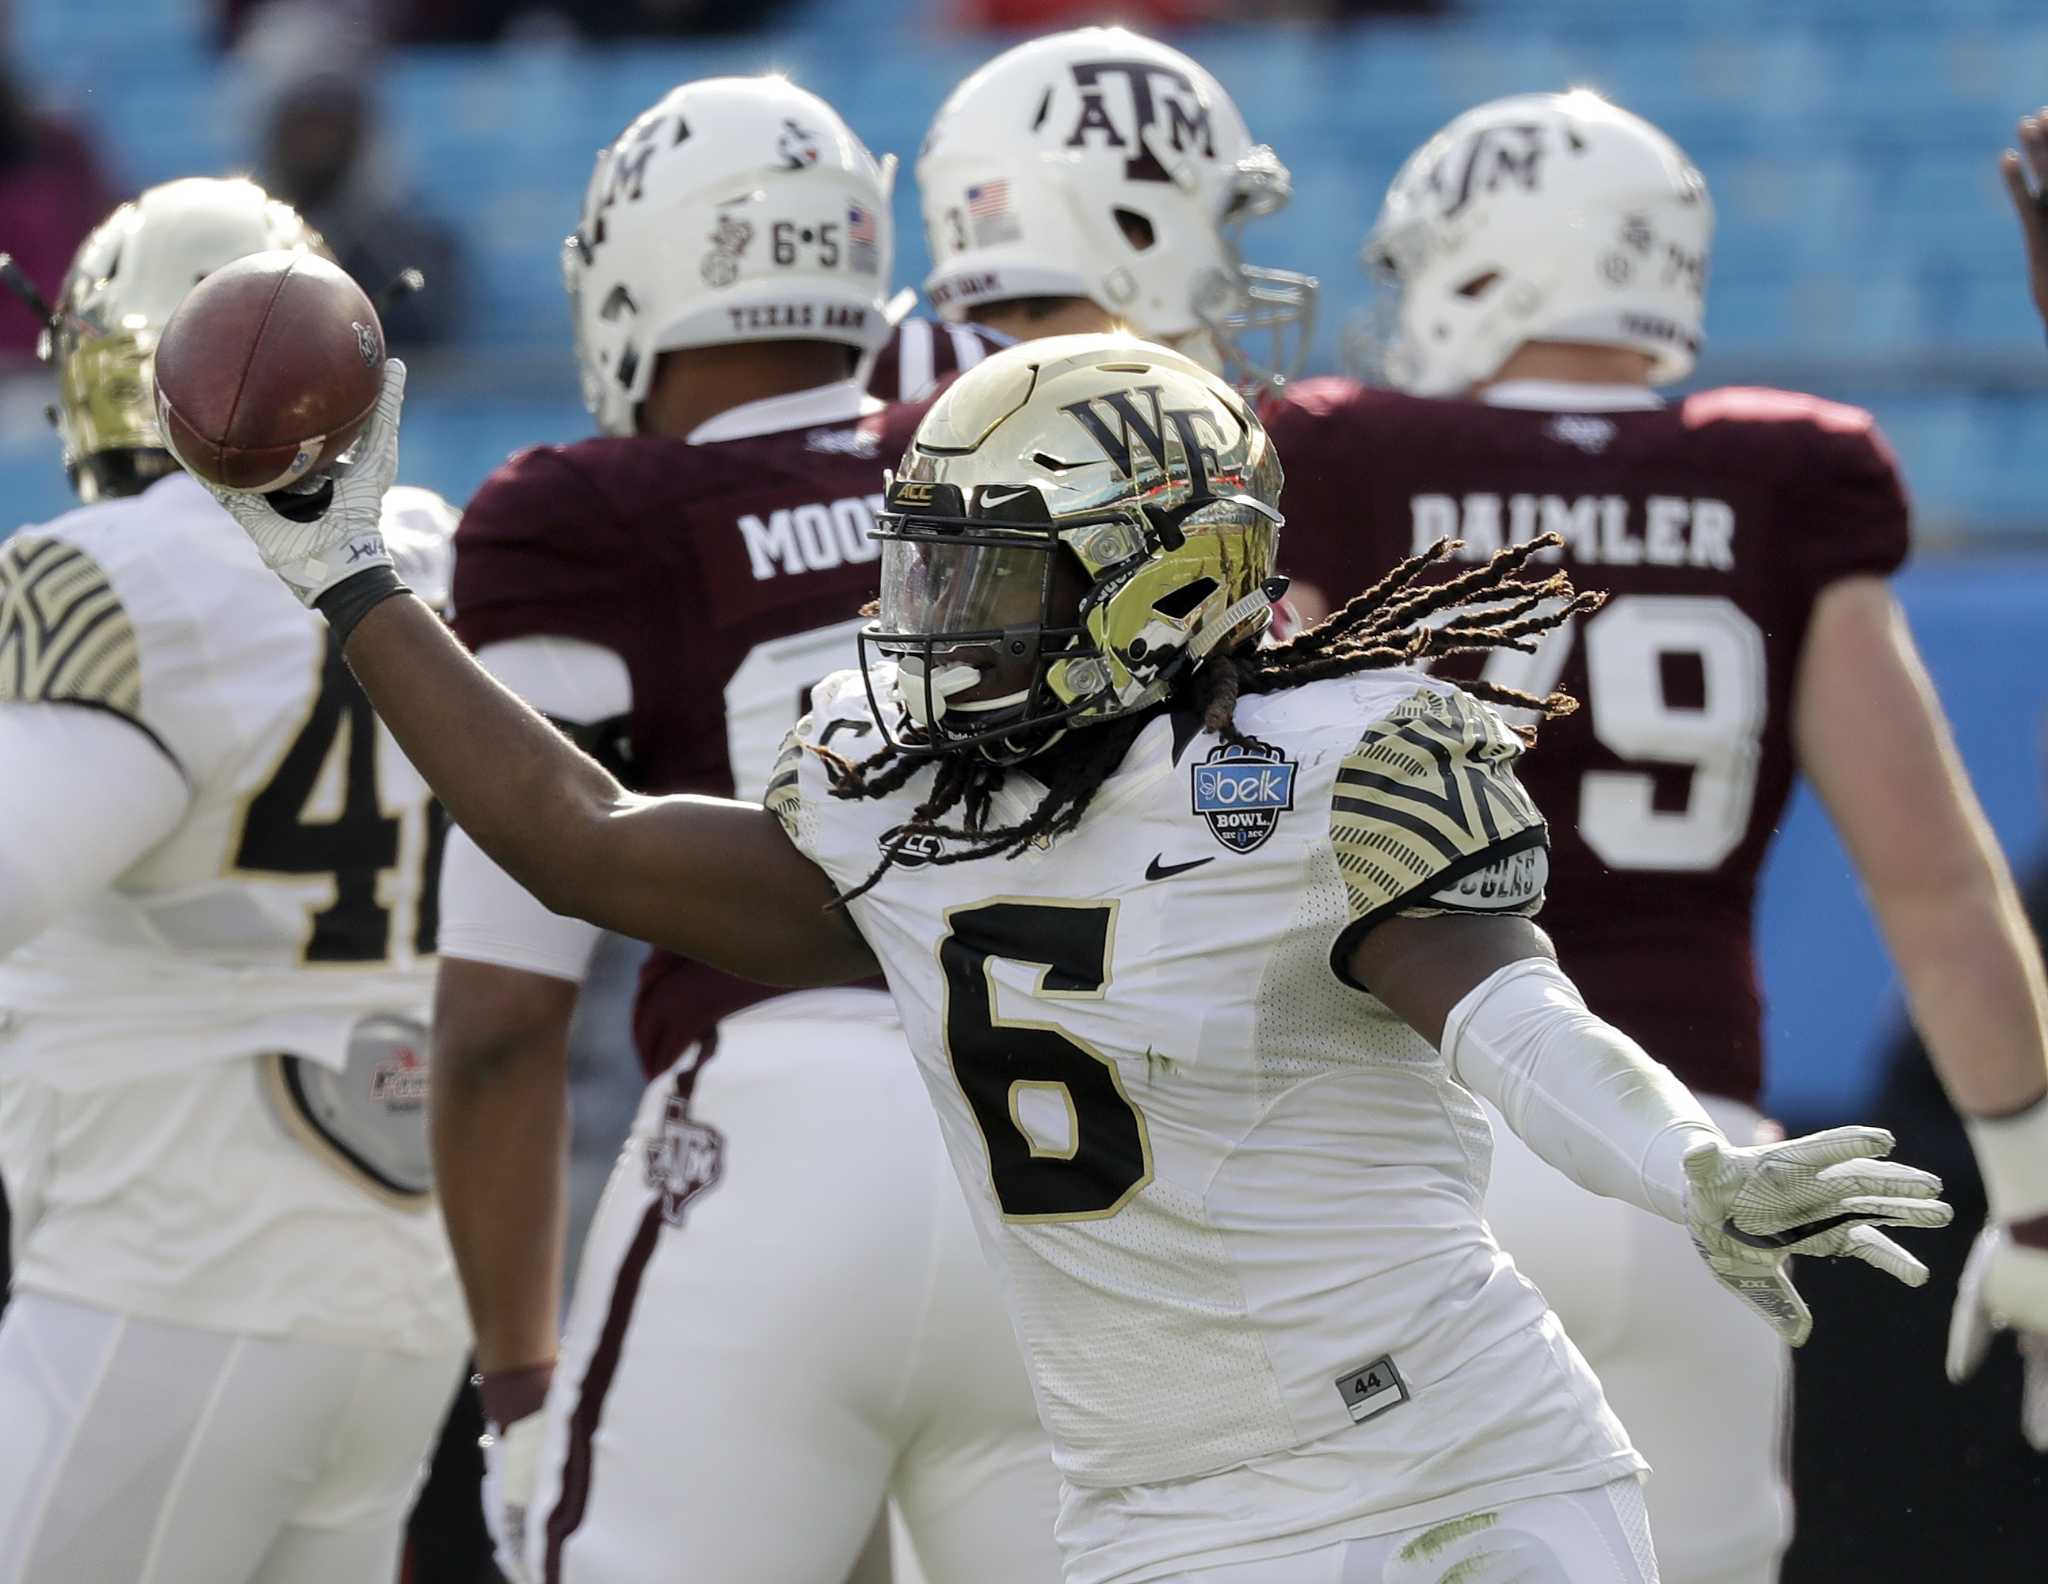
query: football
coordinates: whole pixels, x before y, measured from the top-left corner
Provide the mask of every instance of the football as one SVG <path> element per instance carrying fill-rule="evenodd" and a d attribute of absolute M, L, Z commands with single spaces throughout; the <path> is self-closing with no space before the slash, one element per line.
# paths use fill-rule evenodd
<path fill-rule="evenodd" d="M 186 469 L 213 485 L 256 492 L 279 490 L 327 467 L 353 443 L 374 415 L 387 354 L 376 309 L 355 281 L 336 265 L 310 252 L 279 250 L 248 255 L 207 275 L 186 295 L 162 332 L 155 356 L 157 411 L 164 440 Z"/>

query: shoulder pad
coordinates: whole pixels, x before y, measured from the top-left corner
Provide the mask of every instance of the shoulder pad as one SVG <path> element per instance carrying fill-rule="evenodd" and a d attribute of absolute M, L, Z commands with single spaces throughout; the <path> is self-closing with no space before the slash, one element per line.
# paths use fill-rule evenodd
<path fill-rule="evenodd" d="M 1837 434 L 1866 434 L 1875 430 L 1875 417 L 1865 409 L 1807 394 L 1765 387 L 1725 387 L 1692 394 L 1680 403 L 1680 415 L 1687 427 L 1702 427 L 1717 423 L 1802 426 Z"/>
<path fill-rule="evenodd" d="M 1340 763 L 1332 790 L 1330 836 L 1346 886 L 1354 927 L 1363 928 L 1418 904 L 1509 853 L 1544 842 L 1545 823 L 1511 769 L 1524 745 L 1490 708 L 1457 690 L 1419 687 L 1367 729 Z"/>
<path fill-rule="evenodd" d="M 0 544 L 0 700 L 77 703 L 98 706 L 139 721 L 142 707 L 141 651 L 133 620 L 99 560 L 69 541 L 25 531 Z"/>

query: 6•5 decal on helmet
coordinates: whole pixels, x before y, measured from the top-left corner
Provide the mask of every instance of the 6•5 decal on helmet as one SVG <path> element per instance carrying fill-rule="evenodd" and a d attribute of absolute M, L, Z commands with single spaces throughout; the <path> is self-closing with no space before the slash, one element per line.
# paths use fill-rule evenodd
<path fill-rule="evenodd" d="M 888 207 L 894 161 L 877 161 L 826 102 L 778 77 L 708 79 L 678 87 L 633 122 L 598 158 L 577 229 L 564 243 L 563 264 L 585 402 L 605 434 L 631 435 L 661 352 L 757 340 L 824 340 L 871 354 L 889 339 L 884 296 L 893 253 Z"/>

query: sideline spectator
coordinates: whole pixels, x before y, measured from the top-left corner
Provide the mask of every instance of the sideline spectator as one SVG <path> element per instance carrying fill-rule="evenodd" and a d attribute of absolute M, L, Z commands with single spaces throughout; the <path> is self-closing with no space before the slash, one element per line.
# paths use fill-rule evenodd
<path fill-rule="evenodd" d="M 2032 297 L 2044 323 L 2048 327 L 2048 107 L 2022 118 L 2018 126 L 2019 151 L 2008 149 L 2001 158 L 2001 170 L 2025 237 Z"/>
<path fill-rule="evenodd" d="M 362 20 L 318 6 L 293 3 L 269 5 L 251 20 L 239 53 L 249 72 L 257 149 L 255 175 L 275 195 L 292 204 L 321 232 L 342 266 L 374 295 L 407 267 L 417 267 L 427 280 L 425 292 L 379 304 L 388 339 L 400 352 L 451 339 L 463 330 L 467 274 L 456 233 L 408 200 L 385 139 L 373 83 L 380 42 Z"/>
<path fill-rule="evenodd" d="M 108 186 L 92 144 L 81 131 L 58 118 L 36 111 L 25 98 L 11 65 L 0 63 L 0 250 L 8 251 L 49 299 L 54 297 L 73 253 L 88 232 L 118 201 Z M 9 306 L 0 315 L 0 360 L 9 363 L 32 360 L 39 330 L 32 316 Z"/>

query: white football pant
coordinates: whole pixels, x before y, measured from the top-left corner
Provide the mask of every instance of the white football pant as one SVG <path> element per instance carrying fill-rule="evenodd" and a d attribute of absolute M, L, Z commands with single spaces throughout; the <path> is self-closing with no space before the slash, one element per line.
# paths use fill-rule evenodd
<path fill-rule="evenodd" d="M 192 1328 L 119 1314 L 31 1292 L 15 1294 L 0 1325 L 0 1584 L 380 1584 L 395 1577 L 402 1533 L 422 1467 L 457 1384 L 458 1361 Z"/>
<path fill-rule="evenodd" d="M 1533 1498 L 1387 1535 L 1334 1543 L 1287 1556 L 1194 1569 L 1160 1580 L 1157 1584 L 1660 1584 L 1640 1487 L 1633 1478 L 1600 1487 Z"/>
<path fill-rule="evenodd" d="M 843 1584 L 885 1498 L 894 1499 L 929 1584 L 1056 1584 L 1058 1482 L 1015 1343 L 919 1075 L 886 996 L 863 990 L 787 995 L 724 1021 L 709 1055 L 694 1049 L 649 1087 L 589 1232 L 549 1400 L 540 1489 L 529 1513 L 528 1565 L 547 1584 L 672 1584 L 678 1569 L 721 1584 Z"/>
<path fill-rule="evenodd" d="M 1773 1584 L 1793 1527 L 1788 1463 L 1790 1352 L 1767 1325 L 1716 1281 L 1694 1249 L 1685 1229 L 1632 1206 L 1589 1193 L 1534 1155 L 1489 1105 L 1496 1148 L 1486 1210 L 1490 1226 L 1521 1272 L 1538 1286 L 1601 1381 L 1608 1403 L 1651 1468 L 1645 1494 L 1665 1584 Z M 1707 1111 L 1735 1144 L 1757 1140 L 1760 1114 L 1738 1102 L 1702 1096 Z"/>

